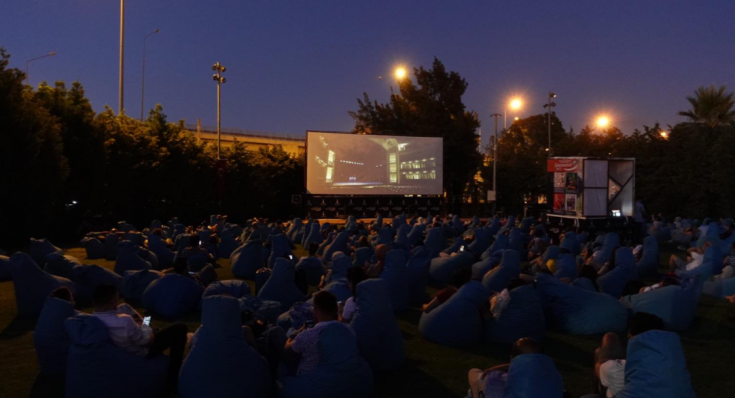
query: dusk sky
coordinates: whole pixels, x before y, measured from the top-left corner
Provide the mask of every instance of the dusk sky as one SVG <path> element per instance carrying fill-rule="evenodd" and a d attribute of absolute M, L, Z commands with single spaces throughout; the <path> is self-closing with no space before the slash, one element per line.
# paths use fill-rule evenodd
<path fill-rule="evenodd" d="M 387 101 L 395 65 L 429 66 L 435 56 L 469 82 L 464 104 L 480 114 L 485 140 L 492 130 L 491 113 L 502 112 L 507 99 L 517 94 L 526 101 L 517 117 L 542 113 L 547 91 L 558 93 L 556 110 L 566 127 L 578 131 L 604 111 L 625 133 L 657 121 L 668 125 L 684 120 L 675 113 L 688 107 L 685 97 L 701 85 L 724 84 L 735 90 L 735 1 L 728 1 L 428 1 L 271 1 L 249 2 L 230 0 L 126 0 L 126 112 L 133 117 L 139 117 L 143 37 L 158 27 L 161 32 L 149 38 L 146 79 L 146 108 L 160 102 L 170 119 L 212 125 L 216 122 L 216 85 L 212 79 L 211 65 L 218 60 L 228 68 L 222 95 L 222 126 L 303 135 L 305 130 L 349 131 L 354 125 L 347 111 L 356 109 L 356 99 L 366 92 L 381 102 Z M 25 68 L 25 60 L 55 50 L 59 55 L 31 63 L 30 83 L 80 80 L 97 112 L 108 105 L 117 110 L 118 78 L 119 0 L 3 0 L 0 9 L 0 45 L 11 53 L 11 66 Z"/>

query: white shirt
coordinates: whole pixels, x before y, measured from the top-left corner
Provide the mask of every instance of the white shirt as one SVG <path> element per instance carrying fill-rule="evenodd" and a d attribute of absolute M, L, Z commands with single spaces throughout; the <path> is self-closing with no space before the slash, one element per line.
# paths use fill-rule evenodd
<path fill-rule="evenodd" d="M 126 351 L 138 356 L 144 357 L 148 355 L 148 345 L 151 339 L 152 331 L 150 327 L 146 325 L 138 325 L 130 315 L 124 314 L 117 311 L 108 311 L 104 312 L 94 312 L 92 315 L 101 320 L 107 326 L 110 337 L 114 344 Z"/>
<path fill-rule="evenodd" d="M 624 388 L 625 378 L 625 365 L 626 361 L 618 359 L 619 360 L 609 360 L 603 363 L 600 367 L 600 381 L 602 385 L 608 388 L 606 395 L 607 398 L 612 398 Z"/>
<path fill-rule="evenodd" d="M 354 297 L 350 297 L 345 303 L 342 316 L 345 320 L 351 320 L 354 315 L 356 307 L 354 300 Z"/>
<path fill-rule="evenodd" d="M 691 252 L 692 261 L 686 264 L 686 271 L 690 271 L 698 267 L 702 264 L 704 255 L 697 252 Z"/>

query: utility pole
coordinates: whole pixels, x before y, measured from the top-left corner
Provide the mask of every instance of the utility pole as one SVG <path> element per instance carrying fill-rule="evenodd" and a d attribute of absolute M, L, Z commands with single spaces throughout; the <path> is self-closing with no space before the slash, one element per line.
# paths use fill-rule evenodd
<path fill-rule="evenodd" d="M 125 0 L 120 0 L 120 35 L 119 58 L 119 114 L 122 114 L 124 109 L 124 18 Z"/>
<path fill-rule="evenodd" d="M 548 121 L 547 120 L 548 128 L 548 158 L 552 157 L 551 142 L 551 116 L 552 108 L 556 106 L 556 103 L 551 100 L 556 97 L 556 93 L 550 92 L 548 94 L 548 103 L 542 106 L 547 109 Z"/>
<path fill-rule="evenodd" d="M 493 215 L 494 217 L 496 212 L 497 196 L 497 146 L 498 124 L 498 117 L 505 116 L 498 113 L 496 113 L 489 116 L 494 117 L 494 127 L 495 125 L 493 140 L 493 192 L 495 196 L 493 203 Z"/>
<path fill-rule="evenodd" d="M 144 109 L 145 87 L 145 81 L 146 59 L 146 42 L 148 37 L 154 34 L 159 32 L 159 29 L 155 29 L 155 30 L 144 37 L 143 56 L 142 75 L 141 98 L 141 111 L 140 116 L 141 122 L 144 121 Z"/>
<path fill-rule="evenodd" d="M 221 160 L 221 128 L 220 114 L 221 105 L 220 107 L 221 89 L 221 84 L 226 83 L 226 79 L 220 75 L 226 71 L 226 67 L 217 62 L 212 66 L 212 70 L 216 72 L 213 76 L 213 80 L 217 81 L 217 160 Z"/>

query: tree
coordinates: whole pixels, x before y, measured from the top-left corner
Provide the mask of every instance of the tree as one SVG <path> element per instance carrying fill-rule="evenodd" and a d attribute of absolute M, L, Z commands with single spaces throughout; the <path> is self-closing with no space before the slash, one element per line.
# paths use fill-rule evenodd
<path fill-rule="evenodd" d="M 732 92 L 726 94 L 726 86 L 721 86 L 717 89 L 713 84 L 708 87 L 700 86 L 695 92 L 695 97 L 689 96 L 686 100 L 691 104 L 691 109 L 687 111 L 682 111 L 677 114 L 688 117 L 693 123 L 705 125 L 712 128 L 723 125 L 731 124 L 735 119 L 735 102 Z"/>
<path fill-rule="evenodd" d="M 362 100 L 358 99 L 358 110 L 349 113 L 355 121 L 354 134 L 442 137 L 444 147 L 443 160 L 444 189 L 450 195 L 461 195 L 480 166 L 482 158 L 477 150 L 478 136 L 474 133 L 480 127 L 480 122 L 475 112 L 467 111 L 462 99 L 468 84 L 457 72 L 448 72 L 442 62 L 435 58 L 431 69 L 414 68 L 415 83 L 410 79 L 402 79 L 398 84 L 400 94 L 392 94 L 389 103 L 383 104 L 371 100 L 366 92 Z"/>
<path fill-rule="evenodd" d="M 23 83 L 25 76 L 20 70 L 8 67 L 10 57 L 4 49 L 0 47 L 0 186 L 4 187 L 5 193 L 0 196 L 0 241 L 12 245 L 25 245 L 30 234 L 47 234 L 53 229 L 57 212 L 64 207 L 59 201 L 58 193 L 69 173 L 67 160 L 64 156 L 59 123 Z"/>

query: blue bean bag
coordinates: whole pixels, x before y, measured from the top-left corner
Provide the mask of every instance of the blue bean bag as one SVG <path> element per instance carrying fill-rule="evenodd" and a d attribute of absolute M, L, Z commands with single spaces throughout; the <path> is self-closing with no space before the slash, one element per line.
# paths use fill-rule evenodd
<path fill-rule="evenodd" d="M 722 298 L 735 294 L 735 276 L 734 278 L 722 279 L 717 279 L 712 281 L 708 281 L 704 282 L 703 291 L 706 295 L 718 298 Z"/>
<path fill-rule="evenodd" d="M 331 273 L 328 278 L 325 278 L 325 282 L 328 284 L 334 281 L 341 280 L 346 281 L 347 273 L 348 269 L 352 267 L 352 264 L 349 257 L 342 255 L 341 256 L 334 258 L 330 264 L 328 265 L 332 272 Z"/>
<path fill-rule="evenodd" d="M 625 384 L 623 389 L 614 397 L 619 398 L 650 398 L 654 397 L 679 398 L 696 398 L 691 382 L 679 336 L 675 333 L 657 330 L 652 330 L 633 337 L 628 342 L 625 372 Z"/>
<path fill-rule="evenodd" d="M 373 377 L 370 367 L 360 355 L 354 332 L 345 324 L 333 323 L 321 329 L 318 346 L 320 359 L 319 366 L 315 370 L 299 376 L 282 375 L 280 379 L 280 390 L 278 396 L 282 398 L 367 398 L 372 397 L 373 383 Z"/>
<path fill-rule="evenodd" d="M 438 257 L 440 252 L 441 252 L 446 248 L 447 244 L 441 228 L 430 228 L 427 233 L 427 237 L 424 243 L 424 247 L 430 250 L 432 259 Z"/>
<path fill-rule="evenodd" d="M 698 275 L 702 275 L 706 279 L 711 277 L 720 273 L 723 265 L 723 256 L 716 247 L 711 246 L 705 250 L 704 257 L 701 265 L 690 271 L 677 270 L 676 273 L 680 278 L 694 278 Z"/>
<path fill-rule="evenodd" d="M 295 282 L 295 268 L 292 262 L 283 258 L 279 258 L 275 263 L 272 273 L 270 277 L 257 294 L 258 298 L 265 300 L 276 301 L 281 304 L 281 313 L 286 311 L 297 302 L 306 300 L 304 294 L 300 291 Z"/>
<path fill-rule="evenodd" d="M 115 261 L 117 257 L 118 250 L 117 246 L 120 241 L 118 235 L 114 233 L 110 233 L 105 236 L 104 246 L 105 248 L 105 259 L 109 261 Z"/>
<path fill-rule="evenodd" d="M 133 270 L 152 269 L 152 264 L 139 256 L 140 248 L 129 241 L 121 241 L 118 245 L 118 254 L 114 268 L 114 272 L 122 276 L 124 275 L 125 271 Z"/>
<path fill-rule="evenodd" d="M 451 255 L 452 253 L 456 253 L 460 251 L 461 247 L 463 247 L 465 242 L 464 241 L 461 237 L 455 237 L 451 245 L 441 252 L 445 254 Z"/>
<path fill-rule="evenodd" d="M 524 241 L 523 236 L 519 228 L 512 228 L 509 234 L 508 248 L 512 250 L 517 251 L 521 256 L 521 257 L 525 262 L 525 257 L 527 257 L 527 250 L 524 250 Z M 526 254 L 524 257 L 524 253 Z"/>
<path fill-rule="evenodd" d="M 508 231 L 514 227 L 515 227 L 515 223 L 516 217 L 514 216 L 509 216 L 506 221 L 506 223 L 502 226 L 498 232 L 498 234 L 503 234 L 507 231 Z"/>
<path fill-rule="evenodd" d="M 312 243 L 321 244 L 324 239 L 320 231 L 320 226 L 318 221 L 314 221 L 311 225 L 310 230 L 306 232 L 307 236 L 304 241 L 303 246 L 306 249 L 308 249 Z"/>
<path fill-rule="evenodd" d="M 495 237 L 500 229 L 501 228 L 500 221 L 498 218 L 493 218 L 492 222 L 484 227 L 486 229 L 487 235 L 491 239 Z"/>
<path fill-rule="evenodd" d="M 100 259 L 105 257 L 105 247 L 99 239 L 92 237 L 85 237 L 79 242 L 85 247 L 86 255 L 86 259 Z"/>
<path fill-rule="evenodd" d="M 575 233 L 570 231 L 565 233 L 564 238 L 560 244 L 560 249 L 566 249 L 570 253 L 574 255 L 579 255 L 579 247 L 576 235 Z"/>
<path fill-rule="evenodd" d="M 543 341 L 545 334 L 545 323 L 544 312 L 539 298 L 532 285 L 524 285 L 515 288 L 510 293 L 510 301 L 508 305 L 497 318 L 490 318 L 487 322 L 484 331 L 486 341 L 501 343 L 513 343 L 519 339 L 525 337 L 531 338 L 539 342 Z"/>
<path fill-rule="evenodd" d="M 476 281 L 470 281 L 461 287 L 451 298 L 434 309 L 429 313 L 422 313 L 419 323 L 419 330 L 426 339 L 441 344 L 452 346 L 467 346 L 480 343 L 483 338 L 483 320 L 480 313 L 481 307 L 485 306 L 491 293 L 480 283 Z"/>
<path fill-rule="evenodd" d="M 295 218 L 292 224 L 289 229 L 286 233 L 286 236 L 290 239 L 295 242 L 301 242 L 301 239 L 297 239 L 297 234 L 302 233 L 303 233 L 304 224 L 303 223 L 301 218 Z"/>
<path fill-rule="evenodd" d="M 344 302 L 352 296 L 352 292 L 346 279 L 341 279 L 330 282 L 321 290 L 327 291 L 335 295 L 336 299 Z"/>
<path fill-rule="evenodd" d="M 193 344 L 181 367 L 178 386 L 179 396 L 183 398 L 216 397 L 255 397 L 266 398 L 269 392 L 271 375 L 267 362 L 256 350 L 247 343 L 243 334 L 240 316 L 240 305 L 235 298 L 220 296 L 215 296 L 202 299 L 202 324 L 196 332 Z"/>
<path fill-rule="evenodd" d="M 28 254 L 18 252 L 10 257 L 10 267 L 14 289 L 18 316 L 23 317 L 37 317 L 41 312 L 47 297 L 56 289 L 62 286 L 74 291 L 74 283 L 68 279 L 51 275 L 41 269 L 32 259 Z"/>
<path fill-rule="evenodd" d="M 487 233 L 487 229 L 479 227 L 474 230 L 474 238 L 473 242 L 468 245 L 468 249 L 472 252 L 476 254 L 480 255 L 484 252 L 490 247 L 491 243 L 491 237 Z"/>
<path fill-rule="evenodd" d="M 29 251 L 30 256 L 37 265 L 41 267 L 45 266 L 47 254 L 56 253 L 63 256 L 63 250 L 53 245 L 49 240 L 45 239 L 38 239 L 30 238 Z"/>
<path fill-rule="evenodd" d="M 355 250 L 354 257 L 353 266 L 357 266 L 361 267 L 365 265 L 365 263 L 371 260 L 375 253 L 374 249 L 370 247 L 361 247 Z"/>
<path fill-rule="evenodd" d="M 694 319 L 697 304 L 700 297 L 702 279 L 699 277 L 694 280 L 688 279 L 681 281 L 681 286 L 671 285 L 646 292 L 623 297 L 621 301 L 634 312 L 643 312 L 653 314 L 663 319 L 667 330 L 676 331 L 683 331 L 688 330 Z"/>
<path fill-rule="evenodd" d="M 595 253 L 596 256 L 595 259 L 599 264 L 603 264 L 611 259 L 612 251 L 619 247 L 620 247 L 620 243 L 619 234 L 612 232 L 608 232 L 610 233 L 605 234 L 603 240 L 601 250 Z"/>
<path fill-rule="evenodd" d="M 563 253 L 559 255 L 556 261 L 556 270 L 553 275 L 560 279 L 567 278 L 574 281 L 578 277 L 577 270 L 576 258 L 573 254 Z"/>
<path fill-rule="evenodd" d="M 154 234 L 150 234 L 148 238 L 148 249 L 155 254 L 156 258 L 158 262 L 158 267 L 153 268 L 160 269 L 165 269 L 169 268 L 173 266 L 175 253 L 164 244 L 160 236 Z"/>
<path fill-rule="evenodd" d="M 424 303 L 428 298 L 426 291 L 428 283 L 431 260 L 431 251 L 422 246 L 414 249 L 412 255 L 407 264 L 407 274 L 409 298 L 410 303 L 415 304 Z"/>
<path fill-rule="evenodd" d="M 490 292 L 499 292 L 506 288 L 512 279 L 518 278 L 521 272 L 520 267 L 520 256 L 518 252 L 511 250 L 503 250 L 502 255 L 499 266 L 486 273 L 482 279 L 483 286 Z"/>
<path fill-rule="evenodd" d="M 355 333 L 360 353 L 370 366 L 374 372 L 398 370 L 402 365 L 405 359 L 404 344 L 400 329 L 392 311 L 387 285 L 384 280 L 376 279 L 362 281 L 357 287 L 356 302 L 356 310 L 350 323 Z"/>
<path fill-rule="evenodd" d="M 376 247 L 381 244 L 388 244 L 392 242 L 393 240 L 393 229 L 389 226 L 387 225 L 383 227 L 378 231 L 377 241 L 376 239 L 375 245 Z"/>
<path fill-rule="evenodd" d="M 71 341 L 67 363 L 66 384 L 66 396 L 77 398 L 97 398 L 101 397 L 120 398 L 136 397 L 145 398 L 158 398 L 164 393 L 168 372 L 168 357 L 163 355 L 149 359 L 131 354 L 116 346 L 109 337 L 109 331 L 102 321 L 91 315 L 80 314 L 65 320 L 65 327 Z"/>
<path fill-rule="evenodd" d="M 620 298 L 628 281 L 637 279 L 637 269 L 634 263 L 634 259 L 630 248 L 626 247 L 622 247 L 616 251 L 615 264 L 615 268 L 598 278 L 597 282 L 601 292 L 608 294 L 615 298 Z"/>
<path fill-rule="evenodd" d="M 304 271 L 307 276 L 308 284 L 311 286 L 317 286 L 325 272 L 320 259 L 316 257 L 302 257 L 295 267 L 295 271 Z"/>
<path fill-rule="evenodd" d="M 176 319 L 198 308 L 204 289 L 201 285 L 190 278 L 176 274 L 167 274 L 151 282 L 142 295 L 141 302 L 143 307 L 168 319 Z"/>
<path fill-rule="evenodd" d="M 290 247 L 290 240 L 284 235 L 280 233 L 271 236 L 271 247 L 270 254 L 268 258 L 268 267 L 272 269 L 277 259 L 282 258 L 287 255 L 292 254 Z"/>
<path fill-rule="evenodd" d="M 75 257 L 54 252 L 47 255 L 45 262 L 44 270 L 52 275 L 58 276 L 72 280 L 74 280 L 74 268 L 82 263 Z"/>
<path fill-rule="evenodd" d="M 492 256 L 478 262 L 472 265 L 472 279 L 482 280 L 485 275 L 494 268 L 499 265 L 503 255 L 503 251 L 496 251 Z"/>
<path fill-rule="evenodd" d="M 496 252 L 508 249 L 509 239 L 508 235 L 499 234 L 496 238 L 492 245 L 484 252 L 482 254 L 481 258 L 484 260 L 489 258 Z"/>
<path fill-rule="evenodd" d="M 279 316 L 277 320 L 276 325 L 286 331 L 287 331 L 291 328 L 298 330 L 306 323 L 314 320 L 313 309 L 313 300 L 310 302 L 299 302 L 294 304 L 290 309 Z"/>
<path fill-rule="evenodd" d="M 459 252 L 455 256 L 447 257 L 438 257 L 431 260 L 430 271 L 430 278 L 434 281 L 441 284 L 449 284 L 456 271 L 461 268 L 471 268 L 475 261 L 474 255 L 468 252 Z"/>
<path fill-rule="evenodd" d="M 414 246 L 410 242 L 408 236 L 408 231 L 409 227 L 405 225 L 398 229 L 396 236 L 392 244 L 393 249 L 400 249 L 409 251 Z"/>
<path fill-rule="evenodd" d="M 504 394 L 504 398 L 560 398 L 564 397 L 564 387 L 562 377 L 557 370 L 553 360 L 548 356 L 544 354 L 523 354 L 515 357 L 511 360 Z"/>
<path fill-rule="evenodd" d="M 94 291 L 96 287 L 103 284 L 107 284 L 115 286 L 121 294 L 124 290 L 124 278 L 113 272 L 103 267 L 96 265 L 79 265 L 74 268 L 73 278 L 75 285 L 75 298 L 82 300 L 92 300 Z"/>
<path fill-rule="evenodd" d="M 127 299 L 140 300 L 144 292 L 151 283 L 161 277 L 161 273 L 157 271 L 145 269 L 146 270 L 134 271 L 126 271 L 123 282 L 123 296 Z"/>
<path fill-rule="evenodd" d="M 263 267 L 265 263 L 263 256 L 263 247 L 261 242 L 257 240 L 250 240 L 235 250 L 230 258 L 231 268 L 233 275 L 238 278 L 253 279 L 257 270 Z"/>
<path fill-rule="evenodd" d="M 218 258 L 225 258 L 229 259 L 234 251 L 238 246 L 237 242 L 231 230 L 225 229 L 220 235 L 221 240 L 217 247 Z"/>
<path fill-rule="evenodd" d="M 319 246 L 318 251 L 317 249 L 317 254 L 325 258 L 324 256 L 324 252 L 331 244 L 334 240 L 336 236 L 336 232 L 330 232 L 325 239 Z"/>
<path fill-rule="evenodd" d="M 643 253 L 641 258 L 636 264 L 640 275 L 656 275 L 659 264 L 659 251 L 658 242 L 655 237 L 649 236 L 644 239 L 643 248 Z"/>
<path fill-rule="evenodd" d="M 425 230 L 426 230 L 427 225 L 422 223 L 417 223 L 413 225 L 411 230 L 408 234 L 408 239 L 411 245 L 416 245 L 421 239 Z"/>
<path fill-rule="evenodd" d="M 71 303 L 67 301 L 53 297 L 47 298 L 37 322 L 33 335 L 34 346 L 41 374 L 52 375 L 60 375 L 66 372 L 68 354 L 71 342 L 70 341 L 64 325 L 65 320 L 73 316 L 77 313 Z"/>
<path fill-rule="evenodd" d="M 407 267 L 409 259 L 409 253 L 401 249 L 394 249 L 389 251 L 386 255 L 383 271 L 379 277 L 385 281 L 389 293 L 390 303 L 394 311 L 402 311 L 409 308 L 408 272 Z"/>
<path fill-rule="evenodd" d="M 175 252 L 179 252 L 183 250 L 190 245 L 190 239 L 193 236 L 187 233 L 183 233 L 178 235 L 177 235 L 174 241 L 173 250 Z"/>
<path fill-rule="evenodd" d="M 323 258 L 327 259 L 331 259 L 335 252 L 342 252 L 348 255 L 350 249 L 348 245 L 349 235 L 348 231 L 343 231 L 336 235 L 336 236 L 330 245 L 325 249 L 324 253 Z"/>
<path fill-rule="evenodd" d="M 247 282 L 240 280 L 224 280 L 220 281 L 214 282 L 206 287 L 202 295 L 202 298 L 219 295 L 229 295 L 236 299 L 239 299 L 251 294 L 251 288 Z"/>
<path fill-rule="evenodd" d="M 583 277 L 575 279 L 572 283 L 572 286 L 574 286 L 588 291 L 597 292 L 597 289 L 596 289 L 594 284 L 590 279 Z"/>
<path fill-rule="evenodd" d="M 131 242 L 137 246 L 142 246 L 143 244 L 143 235 L 137 232 L 128 232 L 124 235 L 123 239 Z"/>
<path fill-rule="evenodd" d="M 4 255 L 0 255 L 0 282 L 4 281 L 8 281 L 12 279 L 12 275 L 10 267 L 10 259 L 9 257 Z"/>
<path fill-rule="evenodd" d="M 617 300 L 605 294 L 588 291 L 563 283 L 553 276 L 546 274 L 537 274 L 536 279 L 536 290 L 545 309 L 545 313 L 550 316 L 556 326 L 563 331 L 576 335 L 585 335 L 612 332 L 622 333 L 626 330 L 628 315 L 627 309 Z"/>

